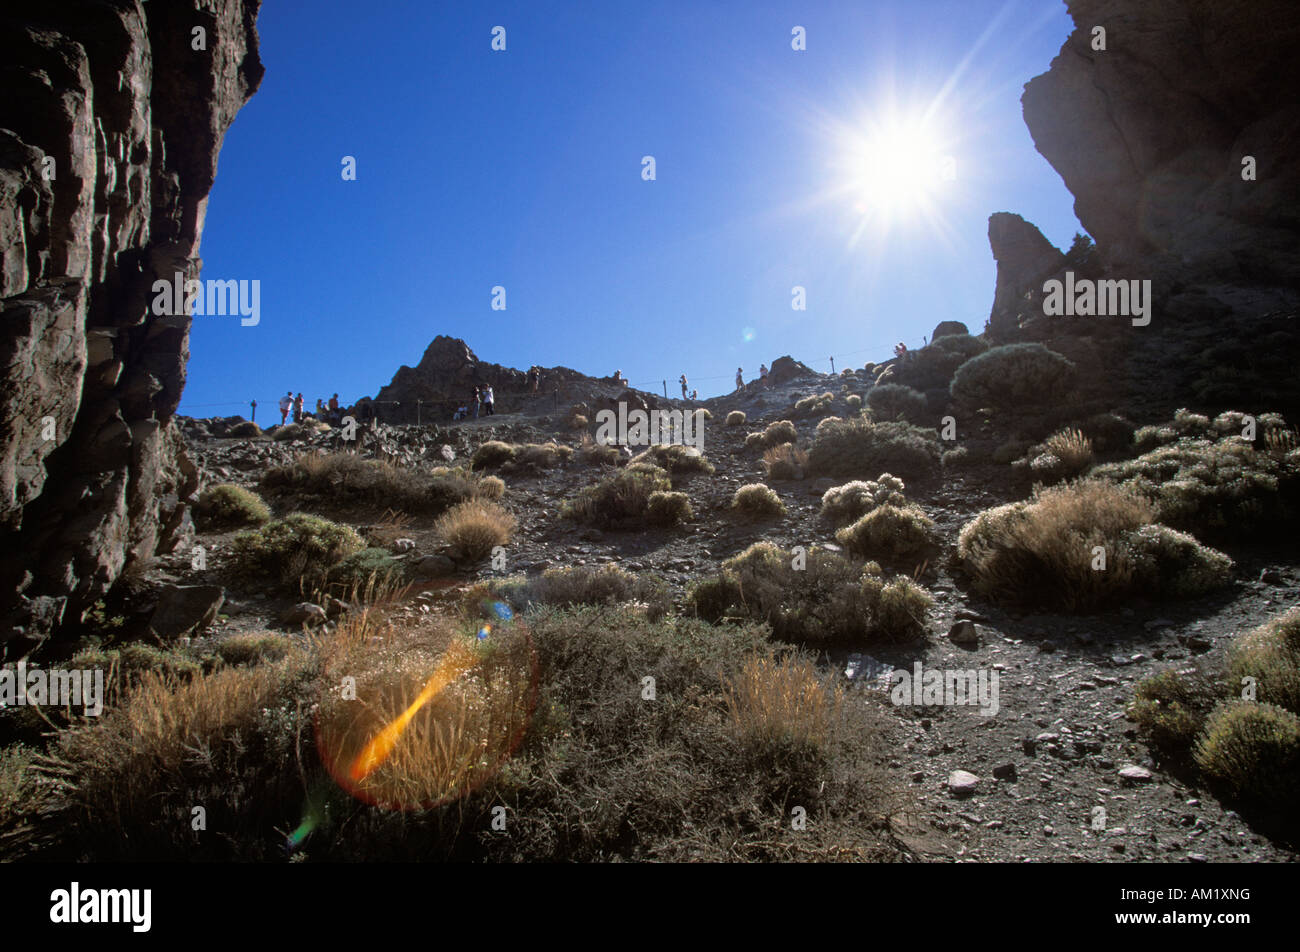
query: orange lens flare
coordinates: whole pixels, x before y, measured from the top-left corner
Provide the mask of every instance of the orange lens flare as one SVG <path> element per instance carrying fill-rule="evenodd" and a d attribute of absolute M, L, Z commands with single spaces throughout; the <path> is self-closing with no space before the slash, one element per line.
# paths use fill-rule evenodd
<path fill-rule="evenodd" d="M 364 747 L 351 766 L 349 772 L 351 779 L 356 782 L 362 781 L 385 762 L 392 753 L 401 735 L 419 710 L 450 684 L 476 664 L 478 659 L 473 651 L 459 644 L 455 644 L 450 647 L 417 697 L 405 711 L 386 726 Z"/>

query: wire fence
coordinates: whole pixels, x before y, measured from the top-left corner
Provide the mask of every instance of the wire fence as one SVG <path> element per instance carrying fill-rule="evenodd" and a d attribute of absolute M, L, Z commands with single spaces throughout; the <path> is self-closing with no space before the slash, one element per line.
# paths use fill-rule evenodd
<path fill-rule="evenodd" d="M 201 404 L 183 404 L 179 411 L 188 416 L 194 415 L 192 411 L 242 407 L 250 411 L 249 419 L 255 420 L 257 411 L 262 409 L 264 421 L 278 419 L 280 396 L 263 401 L 259 399 L 235 400 Z M 880 353 L 891 354 L 895 342 L 865 347 L 852 351 L 831 355 L 824 358 L 799 361 L 815 370 L 822 366 L 828 368 L 823 372 L 838 373 L 853 365 L 845 359 L 869 353 Z M 667 398 L 670 387 L 675 389 L 681 379 L 677 374 L 673 376 L 627 383 L 627 386 L 647 391 L 657 391 L 661 389 Z M 694 377 L 687 372 L 688 385 L 719 380 L 734 380 L 734 374 L 719 374 Z M 417 415 L 424 406 L 432 414 L 439 405 L 433 402 L 417 401 Z M 314 405 L 304 401 L 304 412 L 315 414 Z M 377 401 L 362 397 L 377 405 L 390 404 L 394 401 Z M 747 383 L 759 378 L 759 374 L 751 372 Z M 548 391 L 538 396 L 552 394 Z"/>

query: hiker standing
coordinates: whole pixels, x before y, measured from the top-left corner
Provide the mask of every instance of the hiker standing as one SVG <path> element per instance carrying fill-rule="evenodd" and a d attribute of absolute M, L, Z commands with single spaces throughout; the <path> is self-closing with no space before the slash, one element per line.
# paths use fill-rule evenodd
<path fill-rule="evenodd" d="M 478 420 L 483 400 L 482 388 L 476 385 L 474 392 L 475 407 L 474 410 L 474 418 Z"/>
<path fill-rule="evenodd" d="M 487 415 L 495 415 L 494 404 L 494 392 L 491 385 L 486 385 L 483 400 Z"/>
<path fill-rule="evenodd" d="M 908 350 L 906 346 L 903 342 L 898 342 L 894 349 L 895 356 L 898 358 L 902 358 L 907 354 Z"/>
<path fill-rule="evenodd" d="M 688 399 L 688 385 L 686 376 L 683 373 L 679 378 L 683 400 Z"/>
<path fill-rule="evenodd" d="M 291 390 L 279 399 L 279 408 L 282 417 L 281 426 L 287 422 L 288 415 L 292 407 L 293 398 Z"/>
<path fill-rule="evenodd" d="M 529 377 L 531 392 L 536 395 L 539 392 L 540 380 L 540 368 L 533 366 L 529 372 Z"/>
<path fill-rule="evenodd" d="M 763 386 L 766 386 L 768 371 L 766 364 L 760 364 L 760 380 Z"/>
<path fill-rule="evenodd" d="M 300 391 L 293 400 L 293 417 L 294 423 L 302 423 L 303 411 L 304 398 Z"/>
<path fill-rule="evenodd" d="M 736 375 L 736 389 L 739 390 L 744 387 L 743 374 L 743 369 L 738 367 Z"/>

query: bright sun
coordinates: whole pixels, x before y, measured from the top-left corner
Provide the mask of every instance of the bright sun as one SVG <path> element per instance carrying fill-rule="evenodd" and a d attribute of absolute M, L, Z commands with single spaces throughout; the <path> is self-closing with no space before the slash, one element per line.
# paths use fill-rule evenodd
<path fill-rule="evenodd" d="M 955 159 L 945 151 L 942 137 L 932 125 L 921 120 L 892 119 L 872 126 L 846 144 L 845 166 L 848 180 L 846 184 L 861 214 L 881 217 L 890 221 L 925 213 L 955 177 Z"/>

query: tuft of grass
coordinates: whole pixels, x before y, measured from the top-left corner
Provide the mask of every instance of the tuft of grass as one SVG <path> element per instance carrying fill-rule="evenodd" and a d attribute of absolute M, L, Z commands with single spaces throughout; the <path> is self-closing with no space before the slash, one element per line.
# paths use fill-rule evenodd
<path fill-rule="evenodd" d="M 265 524 L 271 517 L 270 510 L 259 496 L 248 489 L 231 484 L 221 484 L 209 488 L 200 494 L 194 510 L 196 521 L 201 529 L 208 530 Z"/>
<path fill-rule="evenodd" d="M 457 505 L 439 517 L 434 527 L 438 535 L 451 550 L 452 557 L 458 561 L 477 562 L 487 557 L 496 546 L 502 546 L 508 543 L 516 523 L 513 516 L 496 503 L 486 500 L 473 500 Z"/>
<path fill-rule="evenodd" d="M 827 684 L 819 677 L 815 665 L 807 658 L 788 654 L 779 658 L 768 651 L 748 658 L 737 675 L 727 681 L 724 692 L 731 727 L 744 745 L 779 749 L 784 747 L 811 748 L 824 753 L 829 749 L 840 726 L 845 702 L 844 690 L 837 684 Z"/>
<path fill-rule="evenodd" d="M 1153 505 L 1134 491 L 1100 480 L 1090 479 L 1036 491 L 1032 499 L 986 510 L 964 526 L 958 539 L 958 557 L 973 578 L 975 590 L 986 596 L 1040 601 L 1075 608 L 1111 603 L 1140 591 L 1186 596 L 1206 592 L 1229 581 L 1233 564 L 1227 556 L 1199 544 L 1195 539 L 1155 523 Z"/>
<path fill-rule="evenodd" d="M 765 450 L 762 462 L 767 478 L 779 480 L 795 480 L 803 478 L 804 468 L 807 462 L 807 453 L 792 443 L 785 443 Z"/>
<path fill-rule="evenodd" d="M 270 632 L 254 632 L 231 636 L 220 641 L 215 647 L 216 654 L 225 664 L 235 666 L 245 666 L 279 661 L 288 655 L 293 647 L 293 640 L 282 634 Z"/>
<path fill-rule="evenodd" d="M 744 411 L 736 410 L 729 412 L 725 420 L 725 427 L 743 426 L 747 421 L 747 416 Z"/>
<path fill-rule="evenodd" d="M 1074 476 L 1080 474 L 1091 464 L 1094 456 L 1092 442 L 1078 428 L 1067 428 L 1052 435 L 1044 443 L 1045 451 L 1056 457 L 1060 462 L 1064 476 Z"/>
<path fill-rule="evenodd" d="M 785 515 L 786 507 L 776 492 L 763 484 L 750 484 L 738 488 L 734 494 L 731 504 L 732 509 L 752 517 L 768 517 Z"/>

